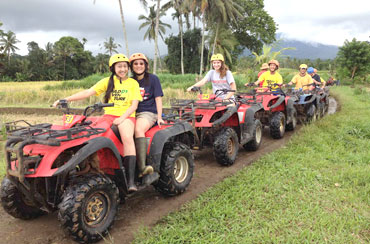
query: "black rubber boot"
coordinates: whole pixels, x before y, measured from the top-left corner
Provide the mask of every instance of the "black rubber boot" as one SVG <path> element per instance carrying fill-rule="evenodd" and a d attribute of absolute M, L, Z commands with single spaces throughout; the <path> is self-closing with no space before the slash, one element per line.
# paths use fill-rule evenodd
<path fill-rule="evenodd" d="M 128 185 L 128 192 L 136 192 L 137 190 L 137 188 L 135 184 L 135 172 L 136 160 L 136 156 L 125 156 L 124 159 L 123 164 L 125 168 L 127 181 Z"/>
<path fill-rule="evenodd" d="M 146 166 L 146 157 L 147 147 L 146 138 L 144 137 L 138 137 L 140 138 L 135 138 L 135 143 L 137 158 L 137 162 L 139 169 L 140 173 L 139 177 L 141 177 L 144 175 L 150 174 L 154 171 L 152 166 Z"/>

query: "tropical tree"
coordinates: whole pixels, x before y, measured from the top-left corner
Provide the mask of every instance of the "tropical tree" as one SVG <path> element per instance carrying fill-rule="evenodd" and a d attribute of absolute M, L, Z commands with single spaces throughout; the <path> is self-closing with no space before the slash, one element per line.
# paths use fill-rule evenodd
<path fill-rule="evenodd" d="M 108 55 L 99 53 L 95 58 L 94 67 L 94 72 L 99 73 L 104 73 L 109 71 L 108 63 L 109 61 L 109 57 Z"/>
<path fill-rule="evenodd" d="M 206 20 L 206 16 L 208 13 L 210 8 L 209 7 L 209 2 L 212 0 L 185 0 L 185 4 L 191 9 L 193 16 L 198 16 L 201 18 L 202 22 L 202 33 L 201 50 L 200 69 L 200 75 L 202 75 L 203 69 L 204 50 L 205 42 L 205 38 Z"/>
<path fill-rule="evenodd" d="M 139 16 L 137 20 L 144 21 L 139 27 L 139 31 L 140 30 L 145 27 L 147 27 L 147 29 L 144 35 L 144 40 L 148 39 L 149 41 L 154 40 L 155 40 L 155 34 L 156 16 L 155 5 L 154 5 L 149 8 L 149 12 L 148 16 L 142 15 Z M 159 23 L 159 30 L 158 34 L 164 41 L 163 36 L 166 32 L 166 27 L 171 28 L 170 24 L 165 23 L 160 20 Z M 160 17 L 161 17 L 165 16 L 165 12 L 161 10 Z"/>
<path fill-rule="evenodd" d="M 164 9 L 167 9 L 172 7 L 175 11 L 172 16 L 173 16 L 173 19 L 177 18 L 178 20 L 179 29 L 181 44 L 181 51 L 180 49 L 181 55 L 181 72 L 183 76 L 184 74 L 184 63 L 183 58 L 184 60 L 183 49 L 184 45 L 183 40 L 183 22 L 182 15 L 183 15 L 187 16 L 186 21 L 189 30 L 189 25 L 188 11 L 186 11 L 186 7 L 183 5 L 184 1 L 185 0 L 171 0 L 168 4 L 164 5 Z"/>
<path fill-rule="evenodd" d="M 241 18 L 242 16 L 243 15 L 239 12 L 243 10 L 242 9 L 235 1 L 236 0 L 212 0 L 211 3 L 210 13 L 208 17 L 208 21 L 209 21 L 212 28 L 215 28 L 215 33 L 213 45 L 212 53 L 215 53 L 216 43 L 218 40 L 218 33 L 221 27 L 221 25 L 224 25 L 229 23 L 236 22 L 237 18 Z"/>
<path fill-rule="evenodd" d="M 112 56 L 113 53 L 118 53 L 117 48 L 122 46 L 118 43 L 115 43 L 113 37 L 109 37 L 103 44 L 104 45 L 99 44 L 100 47 L 101 45 L 101 50 L 104 46 L 104 48 L 109 55 Z"/>
<path fill-rule="evenodd" d="M 184 46 L 184 69 L 185 73 L 196 73 L 199 69 L 200 60 L 200 56 L 195 54 L 200 52 L 200 46 L 199 44 L 201 40 L 201 30 L 197 28 L 198 29 L 192 29 L 184 32 L 183 38 Z M 177 74 L 181 73 L 180 64 L 180 57 L 181 55 L 179 47 L 181 41 L 179 35 L 175 36 L 171 35 L 167 38 L 165 42 L 168 48 L 168 54 L 165 58 L 165 62 L 170 72 Z M 208 55 L 208 50 L 209 49 L 205 48 L 205 55 Z"/>
<path fill-rule="evenodd" d="M 66 37 L 62 37 L 59 41 L 55 42 L 54 46 L 54 50 L 56 61 L 60 60 L 60 58 L 63 62 L 63 78 L 65 81 L 66 77 L 66 68 L 67 62 L 68 60 L 69 68 L 68 73 L 69 77 L 74 78 L 79 78 L 79 71 L 81 64 L 80 58 L 81 59 L 87 59 L 86 54 L 82 53 L 84 52 L 82 43 L 77 39 L 73 37 L 68 36 Z M 77 63 L 73 63 L 72 57 L 76 62 Z"/>
<path fill-rule="evenodd" d="M 125 22 L 123 11 L 122 4 L 121 0 L 118 0 L 120 11 L 120 13 L 122 25 L 124 37 L 126 50 L 126 53 L 129 57 L 129 53 L 128 42 L 127 35 L 126 31 Z M 146 9 L 147 2 L 146 0 L 140 0 L 140 2 Z M 94 0 L 93 2 L 95 5 L 96 0 Z"/>
<path fill-rule="evenodd" d="M 278 59 L 283 56 L 282 52 L 285 50 L 289 50 L 294 49 L 296 48 L 289 47 L 280 49 L 279 51 L 272 51 L 272 50 L 274 46 L 272 45 L 263 45 L 262 49 L 262 53 L 260 56 L 258 53 L 254 52 L 251 53 L 255 56 L 255 64 L 257 64 L 259 65 L 263 63 L 267 63 L 269 60 L 274 59 Z"/>
<path fill-rule="evenodd" d="M 224 26 L 221 26 L 218 31 L 217 38 L 216 40 L 216 34 L 215 30 L 212 31 L 210 37 L 211 40 L 215 40 L 214 48 L 214 52 L 220 53 L 224 55 L 230 63 L 233 63 L 232 58 L 232 52 L 236 47 L 239 43 L 235 36 L 233 35 L 232 30 L 229 29 Z"/>
<path fill-rule="evenodd" d="M 16 36 L 14 32 L 10 31 L 6 32 L 8 33 L 3 33 L 0 39 L 0 46 L 2 46 L 3 53 L 6 54 L 8 61 L 8 66 L 10 63 L 10 57 L 11 53 L 15 53 L 15 50 L 19 50 L 19 48 L 14 45 L 20 41 L 16 39 Z"/>
<path fill-rule="evenodd" d="M 263 44 L 271 44 L 275 41 L 275 37 L 277 26 L 273 19 L 264 9 L 264 2 L 260 0 L 261 1 L 256 1 L 234 0 L 238 5 L 242 7 L 240 12 L 242 16 L 237 16 L 236 22 L 230 22 L 230 27 L 238 40 L 241 46 L 255 52 L 260 53 L 262 49 Z"/>
<path fill-rule="evenodd" d="M 160 10 L 160 0 L 157 0 L 156 18 L 155 23 L 155 36 L 154 34 L 155 50 L 154 60 L 153 69 L 153 73 L 156 74 L 157 64 L 157 59 L 159 51 L 158 46 L 158 40 L 159 28 Z"/>
<path fill-rule="evenodd" d="M 345 41 L 343 46 L 339 48 L 337 56 L 338 61 L 340 69 L 340 73 L 350 77 L 353 85 L 355 82 L 355 78 L 359 77 L 360 78 L 365 78 L 370 71 L 370 43 L 366 41 L 357 41 L 354 37 L 351 42 L 347 40 Z"/>
<path fill-rule="evenodd" d="M 158 28 L 157 25 L 157 14 L 155 9 L 155 5 L 154 5 L 149 8 L 149 12 L 148 16 L 140 15 L 137 19 L 145 22 L 139 26 L 139 30 L 147 26 L 147 30 L 144 35 L 144 40 L 148 38 L 149 41 L 154 40 L 155 44 L 155 54 L 153 68 L 153 73 L 157 72 L 156 71 L 156 60 L 158 56 L 159 53 L 157 36 L 159 35 L 162 39 L 163 41 L 163 35 L 164 35 L 166 31 L 166 27 L 171 28 L 171 26 L 161 21 L 160 18 L 161 17 L 165 16 L 165 11 L 162 9 L 160 12 L 158 20 Z"/>

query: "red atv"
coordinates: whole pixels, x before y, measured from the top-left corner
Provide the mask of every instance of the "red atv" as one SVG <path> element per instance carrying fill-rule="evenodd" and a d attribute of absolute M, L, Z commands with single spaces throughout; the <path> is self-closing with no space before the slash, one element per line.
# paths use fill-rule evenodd
<path fill-rule="evenodd" d="M 295 97 L 291 97 L 284 93 L 281 88 L 281 85 L 273 84 L 266 88 L 255 88 L 252 92 L 256 98 L 256 101 L 263 105 L 263 109 L 259 110 L 256 116 L 262 123 L 264 125 L 269 127 L 271 137 L 275 139 L 279 139 L 283 137 L 285 133 L 285 130 L 294 130 L 297 124 L 297 112 L 294 107 Z M 254 86 L 254 82 L 247 85 L 250 86 Z M 243 97 L 247 98 L 251 96 L 248 95 Z"/>
<path fill-rule="evenodd" d="M 239 144 L 248 150 L 257 150 L 261 144 L 262 138 L 262 126 L 260 121 L 255 118 L 255 114 L 262 109 L 262 105 L 256 102 L 252 99 L 243 99 L 236 95 L 234 99 L 223 100 L 218 97 L 229 92 L 234 92 L 231 90 L 219 90 L 213 95 L 202 94 L 200 88 L 194 87 L 192 91 L 200 91 L 199 100 L 184 100 L 178 99 L 171 102 L 172 110 L 178 115 L 180 120 L 189 122 L 193 126 L 195 137 L 190 138 L 189 144 L 192 145 L 192 149 L 202 149 L 209 146 L 213 147 L 213 153 L 218 163 L 226 166 L 231 165 L 235 162 L 239 148 Z"/>
<path fill-rule="evenodd" d="M 127 183 L 129 179 L 123 163 L 123 146 L 121 142 L 117 127 L 101 117 L 88 117 L 93 113 L 113 104 L 97 104 L 87 107 L 82 115 L 71 115 L 67 104 L 64 100 L 60 106 L 65 113 L 63 117 L 64 125 L 43 124 L 31 125 L 24 121 L 17 121 L 6 124 L 6 128 L 8 136 L 5 147 L 5 152 L 7 175 L 2 182 L 0 191 L 1 203 L 5 211 L 16 218 L 25 219 L 33 219 L 40 215 L 58 210 L 58 217 L 63 227 L 71 236 L 74 240 L 83 243 L 96 242 L 106 235 L 114 220 L 118 210 L 118 206 L 128 194 Z M 193 156 L 189 147 L 181 142 L 183 137 L 191 137 L 193 129 L 189 122 L 177 121 L 163 125 L 161 129 L 156 125 L 145 134 L 148 140 L 147 163 L 153 166 L 155 173 L 139 178 L 137 169 L 135 180 L 139 190 L 151 184 L 164 195 L 173 196 L 184 192 L 192 179 L 194 166 Z"/>

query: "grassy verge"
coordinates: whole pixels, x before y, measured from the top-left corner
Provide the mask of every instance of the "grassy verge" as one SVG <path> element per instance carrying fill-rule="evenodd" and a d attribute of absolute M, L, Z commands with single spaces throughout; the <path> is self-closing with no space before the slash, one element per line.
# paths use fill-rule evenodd
<path fill-rule="evenodd" d="M 252 165 L 240 171 L 232 177 L 226 179 L 183 207 L 179 212 L 175 212 L 164 218 L 152 229 L 142 228 L 133 243 L 370 243 L 370 129 L 369 125 L 370 115 L 370 93 L 360 92 L 346 87 L 332 88 L 342 105 L 340 112 L 326 117 L 316 123 L 302 128 L 285 147 L 263 157 Z"/>

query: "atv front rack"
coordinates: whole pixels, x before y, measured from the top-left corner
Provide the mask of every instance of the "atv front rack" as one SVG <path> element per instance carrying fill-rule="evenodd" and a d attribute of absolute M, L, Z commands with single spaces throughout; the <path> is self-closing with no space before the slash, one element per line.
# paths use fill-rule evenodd
<path fill-rule="evenodd" d="M 173 99 L 169 102 L 171 103 L 171 108 L 174 109 L 193 109 L 191 108 L 200 109 L 216 109 L 220 107 L 225 106 L 232 104 L 236 104 L 235 103 L 232 99 L 226 100 L 197 100 L 177 99 Z"/>
<path fill-rule="evenodd" d="M 51 129 L 51 124 L 39 124 L 33 125 L 23 120 L 5 123 L 6 132 L 8 136 L 5 146 L 5 157 L 7 165 L 7 173 L 18 178 L 22 183 L 24 180 L 24 175 L 29 174 L 34 174 L 42 158 L 40 155 L 25 155 L 23 150 L 26 145 L 38 144 L 50 146 L 60 146 L 62 142 L 69 141 L 81 138 L 88 137 L 99 134 L 104 133 L 106 130 L 102 128 L 94 128 L 89 125 L 83 125 L 61 130 Z"/>
<path fill-rule="evenodd" d="M 14 139 L 26 141 L 27 140 L 31 140 L 38 141 L 33 144 L 40 144 L 52 146 L 59 146 L 61 142 L 73 140 L 103 133 L 107 130 L 100 128 L 94 128 L 87 124 L 82 125 L 66 129 L 59 130 L 51 129 L 51 124 L 46 123 L 33 125 L 23 120 L 17 120 L 19 121 L 10 122 L 5 124 L 6 132 L 9 139 Z M 26 126 L 22 125 L 18 125 L 22 123 L 26 124 Z"/>

